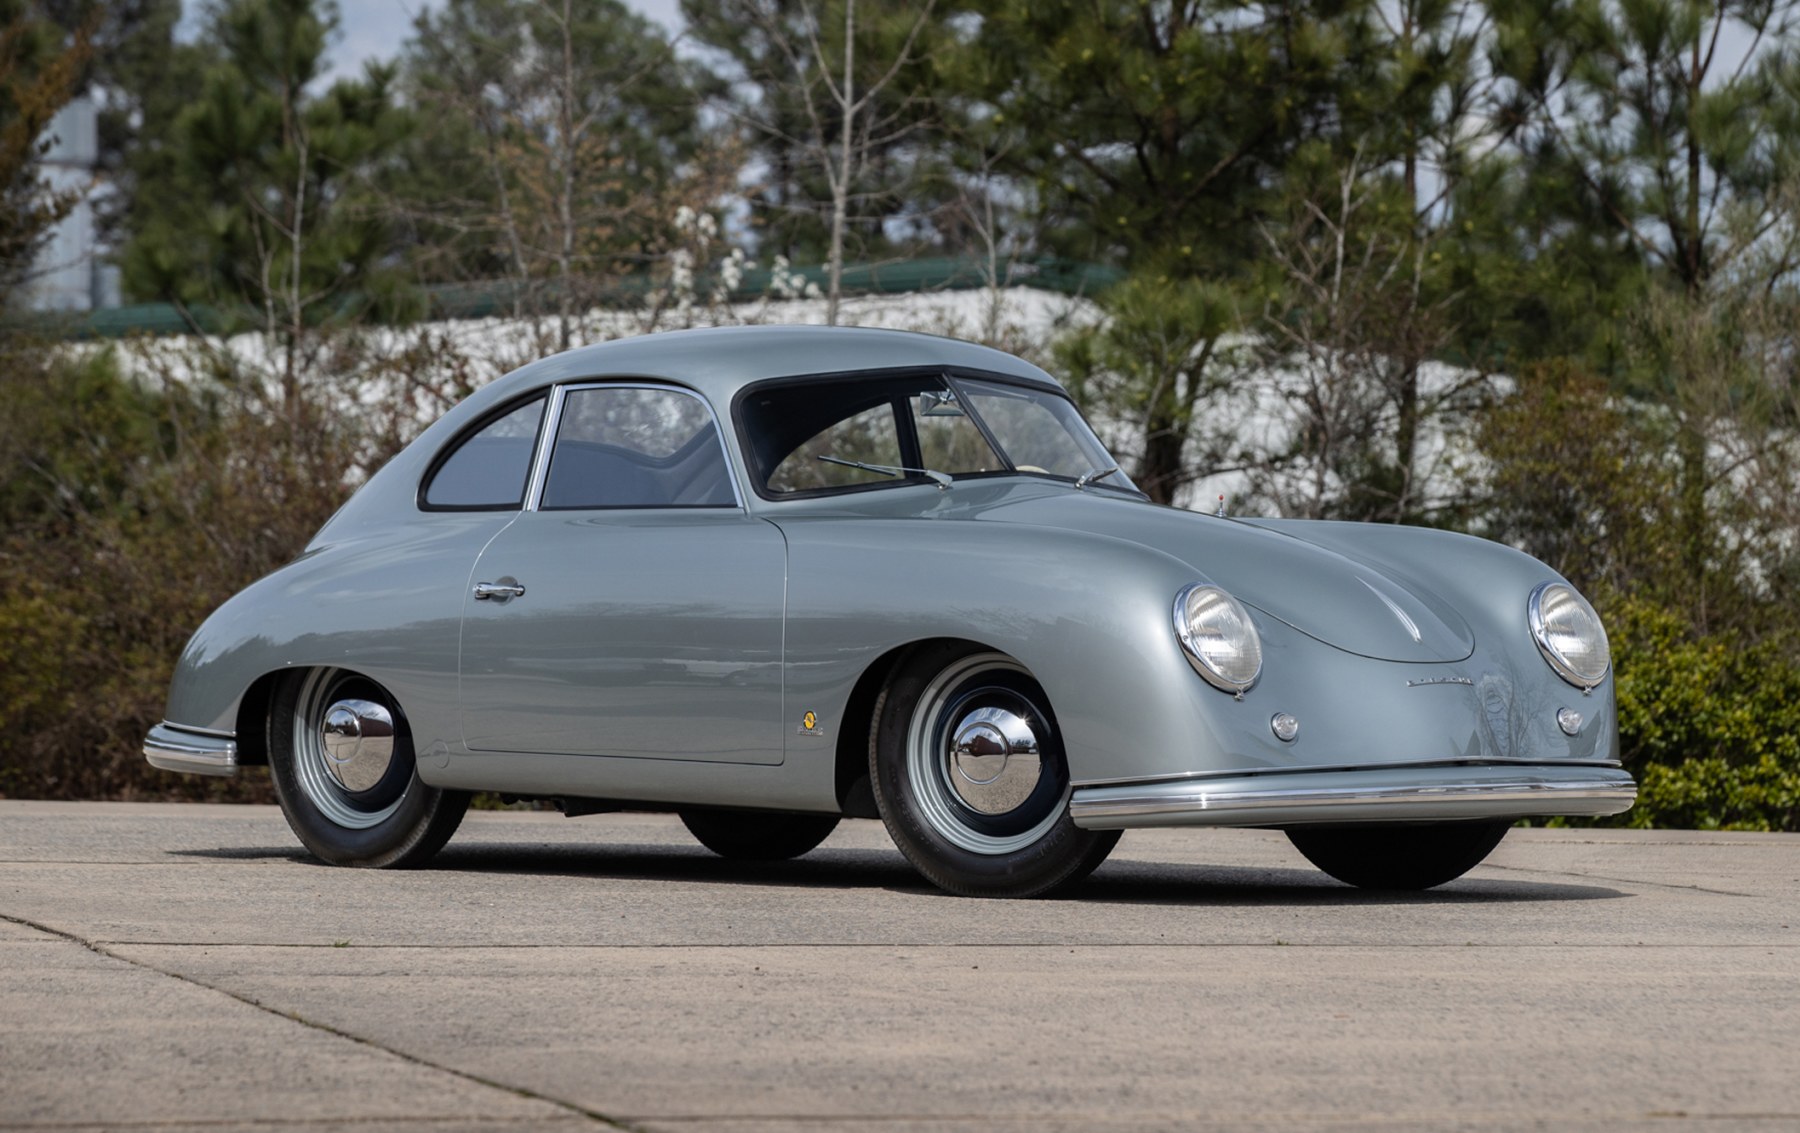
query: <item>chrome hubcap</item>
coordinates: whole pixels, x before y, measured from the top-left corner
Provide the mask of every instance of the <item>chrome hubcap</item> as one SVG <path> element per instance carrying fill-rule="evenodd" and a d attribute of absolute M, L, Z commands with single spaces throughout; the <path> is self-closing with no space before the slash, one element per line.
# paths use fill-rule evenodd
<path fill-rule="evenodd" d="M 955 728 L 950 742 L 950 785 L 963 803 L 981 814 L 998 815 L 1012 811 L 1026 801 L 1036 787 L 1041 773 L 1041 760 L 1037 738 L 1026 720 L 1002 708 L 986 707 L 967 714 Z"/>
<path fill-rule="evenodd" d="M 392 761 L 394 746 L 394 727 L 391 713 L 383 706 L 372 701 L 351 698 L 337 701 L 327 709 L 321 730 L 326 769 L 338 783 L 351 793 L 371 790 L 384 778 Z"/>
<path fill-rule="evenodd" d="M 1033 688 L 1028 671 L 1003 654 L 982 652 L 953 661 L 926 686 L 914 708 L 906 739 L 907 774 L 915 792 L 921 817 L 940 837 L 968 852 L 990 855 L 1010 854 L 1034 844 L 1054 827 L 1066 808 L 1070 790 L 1064 781 L 1058 791 L 1052 775 L 1061 767 L 1044 748 L 1053 739 L 1043 709 L 1024 690 Z"/>
<path fill-rule="evenodd" d="M 400 754 L 395 713 L 390 706 L 354 694 L 360 691 L 375 691 L 369 682 L 343 670 L 321 669 L 310 672 L 303 683 L 291 727 L 295 777 L 300 790 L 324 818 L 345 829 L 366 829 L 379 824 L 398 810 L 406 788 L 394 763 Z"/>

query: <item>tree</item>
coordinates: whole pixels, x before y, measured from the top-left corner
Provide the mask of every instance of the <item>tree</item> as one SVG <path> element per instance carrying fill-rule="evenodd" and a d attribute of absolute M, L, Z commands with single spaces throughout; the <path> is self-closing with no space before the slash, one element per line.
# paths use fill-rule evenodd
<path fill-rule="evenodd" d="M 1165 0 L 1157 3 L 987 0 L 974 7 L 980 21 L 959 50 L 949 100 L 960 120 L 984 122 L 1003 169 L 1041 209 L 1044 239 L 1058 253 L 1122 263 L 1138 279 L 1130 298 L 1107 298 L 1106 307 L 1122 323 L 1091 348 L 1094 359 L 1116 358 L 1111 381 L 1089 387 L 1110 390 L 1102 416 L 1120 406 L 1142 426 L 1137 479 L 1154 498 L 1166 500 L 1199 474 L 1184 446 L 1205 399 L 1225 387 L 1231 372 L 1204 373 L 1225 360 L 1217 347 L 1247 306 L 1237 298 L 1262 251 L 1255 227 L 1297 143 L 1335 123 L 1345 68 L 1344 4 L 1273 0 L 1246 5 L 1224 0 Z M 1088 347 L 1076 345 L 1069 360 L 1081 366 Z M 1136 362 L 1128 356 L 1134 340 L 1147 350 Z M 1186 343 L 1191 355 L 1170 352 L 1175 343 Z"/>
<path fill-rule="evenodd" d="M 200 86 L 211 45 L 177 41 L 174 33 L 181 16 L 181 0 L 43 0 L 41 5 L 49 17 L 69 34 L 86 32 L 92 45 L 76 85 L 95 103 L 97 114 L 97 178 L 100 188 L 89 197 L 102 248 L 110 248 L 130 226 L 128 219 L 140 194 L 156 195 L 160 170 L 155 158 L 166 143 L 175 118 Z"/>
<path fill-rule="evenodd" d="M 46 17 L 36 5 L 9 0 L 0 3 L 0 307 L 30 272 L 35 255 L 51 228 L 73 205 L 73 198 L 48 193 L 39 178 L 39 162 L 47 142 L 41 137 L 55 115 L 72 96 L 90 51 L 91 26 L 84 26 L 70 36 Z"/>
<path fill-rule="evenodd" d="M 1043 206 L 1062 218 L 1060 248 L 1081 257 L 1113 259 L 1175 275 L 1234 275 L 1257 253 L 1254 232 L 1245 222 L 1256 215 L 1260 199 L 1298 140 L 1329 125 L 1343 72 L 1343 37 L 1332 28 L 1344 5 L 1281 0 L 1244 5 L 1223 0 L 1164 0 L 1158 3 L 990 0 L 976 8 L 981 20 L 958 72 L 967 84 L 960 96 L 989 110 L 991 121 L 1012 133 L 1009 168 L 1041 191 Z"/>
<path fill-rule="evenodd" d="M 408 129 L 407 116 L 395 105 L 391 69 L 372 64 L 361 79 L 340 80 L 318 93 L 326 49 L 338 20 L 328 0 L 227 0 L 212 11 L 203 36 L 218 55 L 194 98 L 178 113 L 159 173 L 163 180 L 154 196 L 139 203 L 123 259 L 125 287 L 135 296 L 168 300 L 187 307 L 200 303 L 222 305 L 274 339 L 280 400 L 291 410 L 299 405 L 309 328 L 328 321 L 352 321 L 403 302 L 404 284 L 388 261 L 389 229 L 376 207 L 374 187 Z"/>
<path fill-rule="evenodd" d="M 925 179 L 905 177 L 903 145 L 919 136 L 930 100 L 919 94 L 927 80 L 923 64 L 933 53 L 935 0 L 916 5 L 860 0 L 838 0 L 815 9 L 808 0 L 733 0 L 717 5 L 684 0 L 683 9 L 702 41 L 722 48 L 738 67 L 739 97 L 727 109 L 765 141 L 773 189 L 761 200 L 766 225 L 770 208 L 807 214 L 816 208 L 825 220 L 823 250 L 827 265 L 827 323 L 837 324 L 845 246 L 854 226 L 873 236 L 904 200 L 898 192 L 903 183 L 916 187 Z M 781 254 L 793 256 L 795 243 L 791 234 L 780 245 Z M 794 231 L 777 219 L 778 231 Z"/>
<path fill-rule="evenodd" d="M 1532 173 L 1568 188 L 1565 211 L 1580 210 L 1591 225 L 1613 230 L 1625 249 L 1690 292 L 1749 252 L 1779 219 L 1774 195 L 1800 167 L 1800 72 L 1786 45 L 1800 6 L 1793 0 L 1728 0 L 1700 6 L 1683 0 L 1643 0 L 1627 5 L 1602 5 L 1573 0 L 1489 0 L 1497 28 L 1490 63 L 1501 81 L 1498 113 L 1517 149 L 1533 163 Z M 1747 225 L 1733 222 L 1733 212 L 1755 218 Z"/>
<path fill-rule="evenodd" d="M 1800 5 L 1793 0 L 1727 0 L 1704 6 L 1681 0 L 1646 0 L 1613 6 L 1573 0 L 1489 0 L 1497 28 L 1490 63 L 1502 82 L 1496 117 L 1503 123 L 1532 183 L 1531 207 L 1544 215 L 1536 257 L 1590 283 L 1576 292 L 1576 299 L 1601 313 L 1605 368 L 1623 389 L 1667 407 L 1679 422 L 1674 441 L 1681 456 L 1679 532 L 1685 566 L 1697 578 L 1708 568 L 1713 496 L 1730 486 L 1708 456 L 1746 391 L 1723 388 L 1684 362 L 1677 343 L 1641 343 L 1630 333 L 1631 313 L 1653 303 L 1660 288 L 1703 310 L 1714 281 L 1754 270 L 1769 287 L 1793 273 L 1800 259 L 1761 255 L 1794 218 L 1781 196 L 1800 174 L 1800 66 L 1787 45 Z"/>
<path fill-rule="evenodd" d="M 1265 296 L 1262 318 L 1253 324 L 1261 381 L 1281 399 L 1260 409 L 1282 419 L 1252 476 L 1256 489 L 1285 515 L 1399 522 L 1441 521 L 1446 500 L 1427 498 L 1423 488 L 1450 430 L 1479 405 L 1488 381 L 1480 369 L 1437 364 L 1455 338 L 1459 280 L 1444 254 L 1457 211 L 1441 201 L 1425 214 L 1400 168 L 1363 166 L 1355 153 L 1342 166 L 1329 146 L 1310 146 L 1289 166 L 1280 208 L 1258 226 L 1268 246 L 1258 291 Z"/>
<path fill-rule="evenodd" d="M 1203 447 L 1202 459 L 1210 471 L 1219 471 L 1235 450 L 1236 421 L 1207 429 L 1203 411 L 1209 399 L 1223 389 L 1233 373 L 1228 340 L 1239 323 L 1238 298 L 1228 286 L 1197 281 L 1138 276 L 1117 286 L 1104 296 L 1105 322 L 1059 341 L 1056 358 L 1080 402 L 1096 417 L 1114 450 L 1134 461 L 1133 480 L 1156 502 L 1174 503 L 1180 490 L 1202 474 L 1187 457 L 1194 442 Z"/>
<path fill-rule="evenodd" d="M 716 180 L 703 147 L 696 106 L 710 88 L 704 71 L 678 56 L 659 28 L 614 0 L 451 0 L 441 10 L 421 12 L 403 61 L 410 98 L 425 112 L 425 127 L 410 149 L 409 184 L 403 194 L 421 269 L 430 278 L 499 278 L 512 282 L 518 314 L 553 313 L 555 349 L 574 346 L 578 319 L 623 269 L 644 263 L 666 243 L 674 214 L 690 193 L 689 179 Z"/>

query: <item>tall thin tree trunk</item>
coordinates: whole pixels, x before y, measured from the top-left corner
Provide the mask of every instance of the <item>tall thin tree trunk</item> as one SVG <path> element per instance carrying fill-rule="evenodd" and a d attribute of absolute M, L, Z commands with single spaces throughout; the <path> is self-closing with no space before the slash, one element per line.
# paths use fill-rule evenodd
<path fill-rule="evenodd" d="M 283 99 L 283 128 L 287 143 L 297 151 L 295 184 L 288 230 L 290 261 L 286 286 L 287 325 L 284 333 L 282 379 L 284 410 L 290 421 L 297 421 L 300 409 L 299 350 L 304 329 L 302 270 L 306 200 L 307 139 L 299 118 L 297 103 L 299 91 L 292 82 L 284 82 Z"/>
<path fill-rule="evenodd" d="M 561 176 L 558 194 L 558 221 L 560 228 L 558 253 L 558 340 L 560 352 L 571 349 L 573 340 L 575 223 L 573 213 L 577 148 L 574 136 L 574 82 L 573 37 L 571 0 L 564 0 L 561 27 L 562 38 L 563 72 L 558 92 L 559 128 L 559 148 L 561 152 Z"/>
<path fill-rule="evenodd" d="M 1421 424 L 1419 362 L 1409 358 L 1399 381 L 1397 408 L 1396 463 L 1400 481 L 1391 519 L 1395 524 L 1407 521 L 1417 455 L 1418 432 Z"/>
<path fill-rule="evenodd" d="M 842 112 L 838 168 L 837 174 L 832 180 L 833 197 L 828 267 L 827 325 L 837 326 L 841 296 L 844 234 L 850 183 L 853 165 L 853 139 L 857 108 L 854 88 L 855 0 L 846 0 L 844 64 L 841 100 Z"/>
<path fill-rule="evenodd" d="M 1703 77 L 1700 39 L 1696 36 L 1692 50 L 1693 61 L 1687 97 L 1687 171 L 1686 232 L 1682 250 L 1686 290 L 1691 298 L 1698 295 L 1703 280 L 1700 199 L 1702 190 L 1702 155 L 1697 133 L 1698 124 L 1695 119 L 1698 103 L 1702 95 L 1701 84 Z"/>

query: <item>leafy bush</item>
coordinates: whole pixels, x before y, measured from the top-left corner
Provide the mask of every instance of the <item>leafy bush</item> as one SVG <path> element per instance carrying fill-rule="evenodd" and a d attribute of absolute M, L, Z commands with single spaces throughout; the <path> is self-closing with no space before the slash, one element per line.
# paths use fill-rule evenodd
<path fill-rule="evenodd" d="M 1745 646 L 1737 632 L 1697 634 L 1683 614 L 1637 599 L 1626 598 L 1610 603 L 1606 611 L 1618 665 L 1616 683 L 1623 757 L 1640 782 L 1640 802 L 1620 820 L 1628 825 L 1709 829 L 1800 830 L 1800 670 L 1792 637 L 1782 633 Z"/>
<path fill-rule="evenodd" d="M 1800 612 L 1773 586 L 1759 586 L 1748 556 L 1762 544 L 1756 501 L 1718 486 L 1698 514 L 1684 512 L 1678 448 L 1669 416 L 1631 402 L 1576 367 L 1560 364 L 1529 368 L 1520 375 L 1518 395 L 1488 409 L 1478 429 L 1481 448 L 1491 463 L 1477 510 L 1484 534 L 1520 546 L 1565 574 L 1592 597 L 1606 620 L 1614 654 L 1622 759 L 1640 781 L 1640 802 L 1615 825 L 1800 830 L 1794 799 L 1800 779 Z M 1697 534 L 1688 522 L 1698 515 L 1708 526 Z"/>
<path fill-rule="evenodd" d="M 286 417 L 259 411 L 210 387 L 145 389 L 124 380 L 106 353 L 75 362 L 14 345 L 8 382 L 0 386 L 0 453 L 16 471 L 0 493 L 0 639 L 8 643 L 0 668 L 0 794 L 55 798 L 266 798 L 269 788 L 259 775 L 224 780 L 168 775 L 149 767 L 140 754 L 143 735 L 160 718 L 172 669 L 187 637 L 210 611 L 243 586 L 294 556 L 344 498 L 355 438 L 325 428 L 325 415 L 306 409 Z"/>
<path fill-rule="evenodd" d="M 1800 766 L 1765 755 L 1751 765 L 1734 765 L 1719 757 L 1688 760 L 1676 765 L 1651 764 L 1639 770 L 1640 792 L 1638 804 L 1626 817 L 1629 827 L 1664 827 L 1709 830 L 1800 831 Z"/>

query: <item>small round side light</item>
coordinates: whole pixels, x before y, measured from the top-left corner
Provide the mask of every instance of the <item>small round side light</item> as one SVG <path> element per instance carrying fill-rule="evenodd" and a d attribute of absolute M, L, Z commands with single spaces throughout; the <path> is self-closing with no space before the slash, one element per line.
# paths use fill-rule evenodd
<path fill-rule="evenodd" d="M 1285 742 L 1292 742 L 1297 736 L 1300 729 L 1300 722 L 1294 715 L 1284 712 L 1273 715 L 1270 723 L 1271 730 L 1277 738 Z"/>
<path fill-rule="evenodd" d="M 1583 715 L 1577 710 L 1567 707 L 1563 707 L 1558 710 L 1556 717 L 1558 725 L 1563 732 L 1571 737 L 1579 734 L 1584 722 Z"/>

